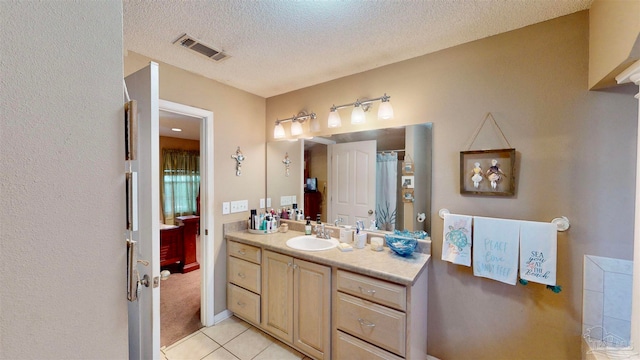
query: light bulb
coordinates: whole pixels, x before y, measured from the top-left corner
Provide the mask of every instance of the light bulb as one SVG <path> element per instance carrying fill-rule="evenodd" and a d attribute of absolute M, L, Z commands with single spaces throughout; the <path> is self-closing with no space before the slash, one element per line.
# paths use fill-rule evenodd
<path fill-rule="evenodd" d="M 352 112 L 351 117 L 351 123 L 354 124 L 360 124 L 365 122 L 365 115 L 364 111 L 361 106 L 355 106 Z"/>
<path fill-rule="evenodd" d="M 276 139 L 280 139 L 285 137 L 285 131 L 281 123 L 277 123 L 274 129 L 274 138 Z"/>
<path fill-rule="evenodd" d="M 292 137 L 293 136 L 297 136 L 302 134 L 303 132 L 302 126 L 300 122 L 296 121 L 293 121 L 291 125 L 291 129 L 290 129 Z"/>
<path fill-rule="evenodd" d="M 336 112 L 338 111 L 334 110 L 330 112 L 328 120 L 328 127 L 330 128 L 334 128 L 341 127 L 341 120 L 340 115 Z"/>
<path fill-rule="evenodd" d="M 378 111 L 378 119 L 381 120 L 386 120 L 393 119 L 394 115 L 393 109 L 389 101 L 383 101 L 380 105 Z"/>

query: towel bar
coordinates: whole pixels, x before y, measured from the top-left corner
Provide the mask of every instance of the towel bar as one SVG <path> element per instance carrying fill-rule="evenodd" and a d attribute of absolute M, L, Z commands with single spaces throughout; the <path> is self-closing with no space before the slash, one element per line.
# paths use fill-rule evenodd
<path fill-rule="evenodd" d="M 553 223 L 557 226 L 557 231 L 562 232 L 566 231 L 570 228 L 570 223 L 568 218 L 564 216 L 556 218 L 555 218 L 550 222 Z M 440 218 L 444 219 L 444 218 L 446 214 L 450 214 L 450 213 L 449 209 L 443 208 L 439 210 L 438 214 Z"/>

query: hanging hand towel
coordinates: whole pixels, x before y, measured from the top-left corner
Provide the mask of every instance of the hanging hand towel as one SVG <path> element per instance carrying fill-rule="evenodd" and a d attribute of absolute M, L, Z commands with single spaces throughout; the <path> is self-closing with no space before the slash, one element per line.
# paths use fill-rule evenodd
<path fill-rule="evenodd" d="M 555 286 L 556 282 L 557 248 L 557 225 L 553 223 L 547 223 L 523 221 L 520 228 L 520 278 L 525 280 Z"/>
<path fill-rule="evenodd" d="M 471 266 L 471 252 L 472 242 L 471 229 L 472 217 L 464 215 L 445 214 L 444 221 L 442 256 L 442 260 L 462 265 Z"/>
<path fill-rule="evenodd" d="M 473 261 L 474 275 L 492 279 L 513 285 L 515 285 L 517 276 L 519 247 L 519 221 L 479 217 L 474 217 L 473 250 Z"/>

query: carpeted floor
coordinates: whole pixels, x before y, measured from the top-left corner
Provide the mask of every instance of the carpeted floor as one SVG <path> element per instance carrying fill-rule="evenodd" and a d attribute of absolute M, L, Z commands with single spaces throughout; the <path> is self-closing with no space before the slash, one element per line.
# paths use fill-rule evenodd
<path fill-rule="evenodd" d="M 185 274 L 172 272 L 171 276 L 166 280 L 161 282 L 160 291 L 160 310 L 161 346 L 168 346 L 202 328 L 200 320 L 200 270 L 196 270 Z"/>

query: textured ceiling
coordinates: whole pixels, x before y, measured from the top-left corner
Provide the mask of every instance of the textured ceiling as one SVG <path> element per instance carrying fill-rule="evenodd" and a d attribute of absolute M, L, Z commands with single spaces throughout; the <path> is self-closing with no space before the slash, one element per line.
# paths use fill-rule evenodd
<path fill-rule="evenodd" d="M 345 1 L 265 0 L 152 1 L 124 0 L 124 48 L 266 98 L 345 76 L 415 57 L 589 8 L 593 0 L 479 0 L 373 1 L 349 0 Z M 185 32 L 205 44 L 224 51 L 232 57 L 218 63 L 172 43 Z"/>

